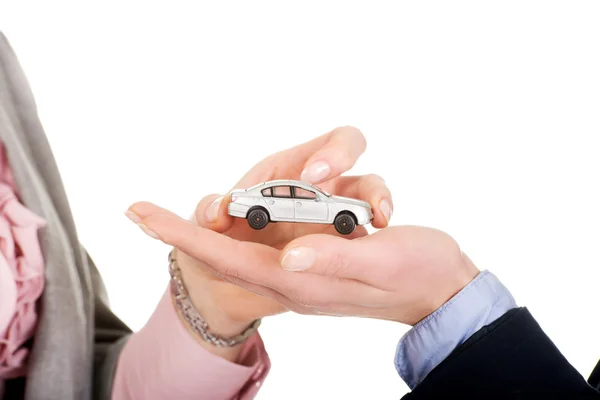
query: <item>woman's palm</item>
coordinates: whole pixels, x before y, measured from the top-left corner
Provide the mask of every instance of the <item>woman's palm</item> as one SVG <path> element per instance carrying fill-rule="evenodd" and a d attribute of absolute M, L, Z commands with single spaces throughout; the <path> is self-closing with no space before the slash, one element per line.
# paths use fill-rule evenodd
<path fill-rule="evenodd" d="M 197 269 L 212 286 L 213 293 L 218 293 L 217 306 L 225 313 L 233 318 L 242 320 L 259 318 L 287 311 L 281 304 L 270 298 L 255 293 L 223 280 L 211 271 L 210 266 L 200 261 L 184 255 L 190 259 L 186 260 L 198 267 Z M 261 243 L 277 249 L 283 249 L 288 243 L 297 238 L 306 235 L 322 233 L 341 236 L 331 224 L 283 223 L 270 223 L 264 229 L 256 230 L 250 227 L 246 219 L 235 218 L 231 227 L 222 233 L 240 241 Z M 358 225 L 353 233 L 344 237 L 350 239 L 367 235 L 365 227 Z M 320 186 L 328 191 L 336 186 L 336 178 Z M 280 176 L 273 176 L 263 181 L 285 178 Z M 261 182 L 249 182 L 246 187 L 251 186 Z M 241 301 L 247 306 L 243 308 L 238 307 Z M 225 203 L 222 207 L 226 207 Z"/>

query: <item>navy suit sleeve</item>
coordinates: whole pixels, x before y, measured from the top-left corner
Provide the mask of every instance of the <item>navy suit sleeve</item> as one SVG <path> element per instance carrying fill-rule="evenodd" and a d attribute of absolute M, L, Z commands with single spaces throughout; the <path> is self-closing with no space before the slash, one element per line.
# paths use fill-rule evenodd
<path fill-rule="evenodd" d="M 544 332 L 526 308 L 516 308 L 509 311 L 493 323 L 480 329 L 440 364 L 410 393 L 402 398 L 406 400 L 441 399 L 457 398 L 469 399 L 600 399 L 600 392 L 591 386 L 564 357 Z"/>

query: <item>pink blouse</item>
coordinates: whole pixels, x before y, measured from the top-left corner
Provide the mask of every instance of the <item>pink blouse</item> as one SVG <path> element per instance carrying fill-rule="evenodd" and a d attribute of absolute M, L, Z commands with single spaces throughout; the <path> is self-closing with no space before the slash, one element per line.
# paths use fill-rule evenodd
<path fill-rule="evenodd" d="M 236 363 L 230 362 L 209 352 L 198 344 L 176 314 L 168 289 L 145 327 L 131 337 L 122 352 L 117 368 L 113 391 L 113 400 L 153 399 L 204 400 L 246 400 L 254 398 L 270 369 L 270 362 L 261 339 L 257 333 L 248 339 Z"/>
<path fill-rule="evenodd" d="M 270 362 L 261 339 L 257 333 L 246 341 L 236 364 L 211 353 L 199 345 L 183 325 L 177 316 L 168 289 L 145 327 L 130 337 L 120 356 L 116 372 L 112 396 L 114 400 L 157 399 L 249 400 L 256 395 L 270 368 Z M 37 234 L 44 221 L 22 205 L 18 200 L 11 171 L 0 142 L 0 398 L 2 398 L 2 380 L 25 376 L 28 350 L 22 345 L 34 336 L 37 318 L 36 302 L 44 289 L 44 263 Z"/>
<path fill-rule="evenodd" d="M 3 146 L 0 143 L 0 381 L 26 375 L 26 361 L 29 350 L 22 345 L 34 336 L 37 318 L 36 302 L 44 289 L 44 263 L 38 237 L 38 229 L 46 224 L 43 220 L 22 205 L 18 200 L 13 176 L 8 164 Z"/>

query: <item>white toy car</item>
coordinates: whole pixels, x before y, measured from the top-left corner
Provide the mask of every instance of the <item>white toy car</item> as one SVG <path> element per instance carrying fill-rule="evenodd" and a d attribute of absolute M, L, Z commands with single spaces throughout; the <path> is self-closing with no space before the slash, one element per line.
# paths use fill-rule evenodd
<path fill-rule="evenodd" d="M 373 215 L 370 203 L 350 198 L 331 195 L 317 187 L 303 182 L 291 180 L 275 180 L 256 185 L 247 189 L 236 189 L 231 192 L 231 201 L 228 206 L 228 214 L 235 217 L 247 219 L 250 227 L 257 230 L 265 228 L 269 222 L 295 222 L 333 224 L 338 232 L 345 235 L 352 233 L 357 225 L 365 225 L 371 222 Z"/>

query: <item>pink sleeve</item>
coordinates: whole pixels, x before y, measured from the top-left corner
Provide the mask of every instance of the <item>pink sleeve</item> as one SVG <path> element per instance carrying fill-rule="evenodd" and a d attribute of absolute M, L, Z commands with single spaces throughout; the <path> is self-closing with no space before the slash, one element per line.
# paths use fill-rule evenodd
<path fill-rule="evenodd" d="M 233 363 L 211 353 L 198 344 L 177 316 L 171 300 L 170 292 L 167 290 L 147 324 L 141 330 L 130 337 L 121 354 L 117 366 L 112 395 L 113 400 L 158 399 L 248 400 L 255 397 L 270 368 L 270 361 L 260 337 L 257 333 L 246 341 L 237 363 Z"/>

